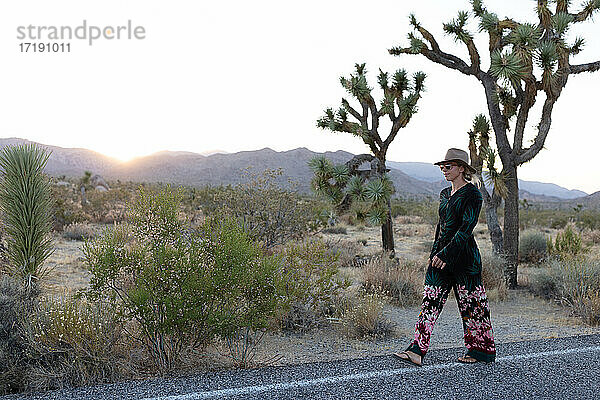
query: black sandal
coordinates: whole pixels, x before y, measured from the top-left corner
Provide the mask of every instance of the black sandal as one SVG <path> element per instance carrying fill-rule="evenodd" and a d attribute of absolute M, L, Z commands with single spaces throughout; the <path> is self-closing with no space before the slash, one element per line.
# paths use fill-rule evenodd
<path fill-rule="evenodd" d="M 393 356 L 405 362 L 415 366 L 421 367 L 422 365 L 422 356 L 421 359 L 421 364 L 414 362 L 410 356 L 407 351 L 403 351 L 399 353 L 393 353 Z M 406 355 L 407 358 L 402 357 L 401 355 Z"/>

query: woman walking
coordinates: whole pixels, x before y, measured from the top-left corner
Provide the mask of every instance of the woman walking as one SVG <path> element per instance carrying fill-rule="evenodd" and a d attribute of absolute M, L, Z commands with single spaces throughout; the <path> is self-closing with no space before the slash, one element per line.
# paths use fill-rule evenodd
<path fill-rule="evenodd" d="M 452 288 L 456 297 L 463 324 L 464 340 L 468 352 L 457 360 L 464 363 L 471 363 L 479 361 L 491 362 L 495 360 L 496 351 L 490 317 L 489 305 L 481 278 L 481 257 L 472 232 L 477 223 L 482 204 L 482 196 L 477 187 L 471 181 L 476 170 L 469 165 L 468 154 L 463 150 L 451 148 L 447 152 L 444 160 L 436 163 L 442 171 L 446 180 L 451 182 L 453 186 L 443 189 L 440 194 L 439 220 L 425 278 L 422 306 L 415 328 L 414 340 L 405 351 L 393 354 L 399 359 L 420 366 L 428 350 L 434 325 Z"/>

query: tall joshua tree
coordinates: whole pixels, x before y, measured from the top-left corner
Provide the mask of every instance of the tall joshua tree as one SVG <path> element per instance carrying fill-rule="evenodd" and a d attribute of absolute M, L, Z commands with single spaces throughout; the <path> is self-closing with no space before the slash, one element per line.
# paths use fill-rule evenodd
<path fill-rule="evenodd" d="M 473 128 L 468 132 L 469 138 L 469 148 L 471 161 L 471 165 L 476 169 L 477 175 L 485 181 L 488 185 L 492 186 L 492 191 L 490 194 L 484 184 L 480 189 L 483 199 L 487 225 L 492 244 L 493 252 L 498 255 L 502 254 L 503 237 L 502 230 L 498 221 L 497 210 L 506 194 L 505 175 L 504 171 L 498 171 L 495 165 L 496 159 L 496 153 L 489 143 L 491 130 L 490 124 L 487 118 L 482 114 L 478 114 L 473 121 Z"/>
<path fill-rule="evenodd" d="M 582 50 L 584 39 L 579 37 L 572 43 L 566 43 L 565 35 L 571 26 L 589 20 L 600 7 L 600 0 L 586 0 L 579 12 L 572 12 L 569 0 L 555 0 L 556 6 L 551 9 L 548 0 L 537 0 L 538 19 L 532 23 L 524 23 L 511 18 L 499 19 L 497 15 L 487 10 L 481 0 L 471 0 L 473 14 L 479 22 L 479 30 L 489 35 L 490 68 L 486 71 L 481 69 L 481 58 L 471 33 L 465 28 L 470 12 L 461 11 L 456 19 L 443 25 L 445 32 L 466 45 L 469 56 L 469 62 L 443 51 L 434 36 L 418 22 L 414 15 L 410 15 L 410 23 L 415 31 L 409 34 L 410 46 L 393 48 L 388 51 L 393 55 L 412 54 L 421 54 L 431 61 L 475 78 L 482 84 L 486 97 L 488 112 L 495 135 L 497 147 L 506 177 L 506 188 L 503 250 L 508 262 L 506 270 L 509 286 L 514 289 L 517 285 L 517 272 L 519 229 L 518 216 L 519 205 L 517 169 L 521 165 L 533 159 L 543 147 L 550 128 L 553 108 L 567 82 L 570 75 L 600 70 L 600 61 L 576 65 L 571 64 L 570 58 Z M 529 146 L 523 147 L 523 139 L 530 112 L 536 101 L 539 93 L 545 94 L 545 99 L 533 141 Z M 512 144 L 508 138 L 509 130 L 513 133 Z"/>
<path fill-rule="evenodd" d="M 374 201 L 375 211 L 370 214 L 382 227 L 382 242 L 384 251 L 393 251 L 394 247 L 390 200 L 390 189 L 391 181 L 385 176 L 386 168 L 386 156 L 390 145 L 400 129 L 406 126 L 417 110 L 417 103 L 424 88 L 425 73 L 417 72 L 410 78 L 405 70 L 401 69 L 397 71 L 390 77 L 388 73 L 380 70 L 378 77 L 378 83 L 383 92 L 383 98 L 378 106 L 371 93 L 372 89 L 367 84 L 365 64 L 355 64 L 355 73 L 348 78 L 340 77 L 341 84 L 359 104 L 360 108 L 356 109 L 343 97 L 341 106 L 336 112 L 331 108 L 325 109 L 325 115 L 317 121 L 317 126 L 335 132 L 349 133 L 360 138 L 368 146 L 371 154 L 359 154 L 347 163 L 345 173 L 344 166 L 337 167 L 337 172 L 343 172 L 339 180 L 330 187 L 326 185 L 327 179 L 321 179 L 318 187 L 331 194 L 340 193 L 344 189 L 347 194 L 355 194 L 349 198 L 357 198 L 357 192 L 362 193 L 360 188 L 363 177 L 356 175 L 357 167 L 364 162 L 370 162 L 378 178 L 371 183 L 371 194 L 364 193 Z M 388 136 L 384 139 L 380 136 L 379 129 L 380 118 L 388 117 L 392 124 Z M 325 163 L 321 163 L 324 167 L 319 171 L 313 167 L 317 176 L 326 177 Z M 387 209 L 382 213 L 381 204 L 384 200 Z M 344 178 L 344 174 L 355 175 L 351 180 Z M 355 121 L 349 120 L 350 116 Z"/>

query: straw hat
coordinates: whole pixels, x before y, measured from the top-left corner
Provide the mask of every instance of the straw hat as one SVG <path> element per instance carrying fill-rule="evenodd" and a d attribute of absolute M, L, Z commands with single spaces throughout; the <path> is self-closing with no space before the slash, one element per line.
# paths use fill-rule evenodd
<path fill-rule="evenodd" d="M 475 174 L 476 170 L 469 164 L 469 158 L 468 153 L 463 150 L 456 148 L 449 148 L 444 159 L 444 160 L 434 163 L 436 165 L 443 164 L 452 161 L 457 161 L 467 169 L 471 174 Z"/>

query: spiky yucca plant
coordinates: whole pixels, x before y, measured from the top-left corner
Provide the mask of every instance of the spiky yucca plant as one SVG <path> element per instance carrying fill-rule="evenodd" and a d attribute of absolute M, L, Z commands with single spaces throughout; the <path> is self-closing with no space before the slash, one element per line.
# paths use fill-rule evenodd
<path fill-rule="evenodd" d="M 7 245 L 7 255 L 9 262 L 9 272 L 20 279 L 28 290 L 35 288 L 39 280 L 48 270 L 42 267 L 44 262 L 53 251 L 50 234 L 52 223 L 52 203 L 49 182 L 43 171 L 50 154 L 38 146 L 31 144 L 14 146 L 7 146 L 0 151 L 0 166 L 3 170 L 0 182 L 0 209 Z"/>

